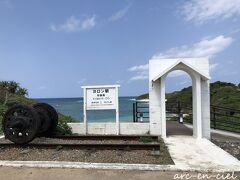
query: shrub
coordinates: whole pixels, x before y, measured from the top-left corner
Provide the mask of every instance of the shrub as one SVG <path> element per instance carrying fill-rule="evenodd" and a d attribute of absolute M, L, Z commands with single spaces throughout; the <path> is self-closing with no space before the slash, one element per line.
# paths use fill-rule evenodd
<path fill-rule="evenodd" d="M 66 122 L 62 123 L 59 123 L 54 133 L 52 134 L 57 135 L 72 135 L 72 131 L 71 127 L 68 126 Z"/>

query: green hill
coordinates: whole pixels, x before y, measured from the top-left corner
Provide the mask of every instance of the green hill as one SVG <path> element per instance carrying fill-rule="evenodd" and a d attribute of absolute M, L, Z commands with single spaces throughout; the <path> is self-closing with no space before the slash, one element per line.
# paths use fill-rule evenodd
<path fill-rule="evenodd" d="M 20 84 L 17 83 L 13 81 L 0 81 L 0 134 L 2 134 L 2 124 L 1 126 L 3 115 L 7 110 L 9 108 L 17 104 L 31 105 L 35 103 L 38 103 L 34 100 L 29 98 L 27 98 L 28 93 L 27 89 L 21 87 Z M 67 125 L 66 123 L 75 121 L 71 117 L 58 113 L 59 117 L 59 123 L 57 129 L 57 131 L 53 133 L 55 133 L 60 135 L 67 134 L 71 134 L 71 130 Z"/>
<path fill-rule="evenodd" d="M 217 81 L 218 82 L 211 83 L 210 86 L 211 105 L 226 107 L 237 109 L 240 109 L 240 83 L 238 86 L 232 83 L 223 82 Z M 186 88 L 184 88 L 181 90 L 166 94 L 167 102 L 169 103 L 173 103 L 179 101 L 183 102 L 187 104 L 191 104 L 192 102 L 192 87 L 190 86 Z M 146 94 L 140 95 L 142 96 L 137 97 L 137 99 L 148 99 L 150 95 Z"/>

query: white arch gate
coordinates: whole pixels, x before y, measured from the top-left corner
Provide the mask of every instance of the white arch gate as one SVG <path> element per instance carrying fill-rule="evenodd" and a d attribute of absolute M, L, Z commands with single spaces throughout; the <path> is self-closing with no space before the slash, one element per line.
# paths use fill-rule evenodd
<path fill-rule="evenodd" d="M 192 78 L 193 102 L 193 136 L 197 138 L 210 138 L 210 107 L 209 78 L 209 62 L 207 58 L 183 58 L 179 59 L 153 59 L 149 61 L 149 104 L 150 126 L 150 134 L 155 135 L 161 135 L 164 139 L 166 136 L 166 118 L 165 95 L 165 80 L 168 73 L 175 70 L 182 70 L 189 74 Z"/>

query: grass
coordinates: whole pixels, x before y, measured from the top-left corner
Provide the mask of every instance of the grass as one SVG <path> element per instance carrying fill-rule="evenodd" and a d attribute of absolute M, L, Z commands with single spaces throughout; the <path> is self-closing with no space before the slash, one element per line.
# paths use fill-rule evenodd
<path fill-rule="evenodd" d="M 141 136 L 143 137 L 140 137 L 139 141 L 145 144 L 154 142 L 154 139 L 153 141 L 152 137 L 145 136 L 147 137 Z"/>

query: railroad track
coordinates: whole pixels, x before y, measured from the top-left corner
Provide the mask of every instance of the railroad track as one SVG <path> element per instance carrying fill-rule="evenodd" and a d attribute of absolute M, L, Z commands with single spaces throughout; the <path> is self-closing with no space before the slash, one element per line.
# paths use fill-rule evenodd
<path fill-rule="evenodd" d="M 59 142 L 50 143 L 44 142 L 46 143 L 39 143 L 41 142 L 36 143 L 32 142 L 28 144 L 23 145 L 5 142 L 1 142 L 0 144 L 0 148 L 39 148 L 44 149 L 42 148 L 51 149 L 88 149 L 103 150 L 107 149 L 112 150 L 159 150 L 160 148 L 160 144 L 158 143 L 148 143 L 140 142 L 145 140 L 154 142 L 158 141 L 158 137 L 156 136 L 134 136 L 122 135 L 118 136 L 114 135 L 101 136 L 97 135 L 75 135 L 67 136 L 63 135 L 65 136 L 55 136 L 49 137 L 54 139 L 73 140 L 83 140 L 84 142 L 88 140 L 94 140 L 98 141 L 111 140 L 133 141 L 137 141 L 140 143 L 95 143 L 84 143 L 78 142 L 74 143 L 74 142 L 70 143 L 66 141 L 66 143 L 57 143 Z"/>
<path fill-rule="evenodd" d="M 98 143 L 92 144 L 83 144 L 79 143 L 75 144 L 55 143 L 51 144 L 43 143 L 30 143 L 25 145 L 21 145 L 10 143 L 0 143 L 0 148 L 39 148 L 58 149 L 86 149 L 105 150 L 158 150 L 160 149 L 160 145 L 158 144 L 96 144 Z"/>
<path fill-rule="evenodd" d="M 158 136 L 139 136 L 117 135 L 103 135 L 79 135 L 73 136 L 75 135 L 67 136 L 64 135 L 60 136 L 53 136 L 49 138 L 59 139 L 63 139 L 76 140 L 136 140 L 138 141 L 142 139 L 148 139 L 154 141 L 158 141 Z"/>

